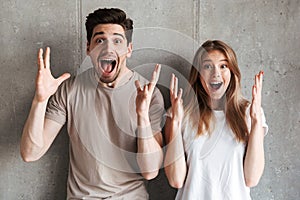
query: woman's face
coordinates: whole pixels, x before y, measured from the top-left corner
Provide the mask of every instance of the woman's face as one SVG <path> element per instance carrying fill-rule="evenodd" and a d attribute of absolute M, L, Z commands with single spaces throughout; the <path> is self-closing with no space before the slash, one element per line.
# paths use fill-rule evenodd
<path fill-rule="evenodd" d="M 200 78 L 202 85 L 207 93 L 211 99 L 212 102 L 216 102 L 218 103 L 223 98 L 226 91 L 230 82 L 231 74 L 229 67 L 228 59 L 226 57 L 221 51 L 217 50 L 214 50 L 207 53 L 207 54 L 203 56 L 200 68 Z"/>

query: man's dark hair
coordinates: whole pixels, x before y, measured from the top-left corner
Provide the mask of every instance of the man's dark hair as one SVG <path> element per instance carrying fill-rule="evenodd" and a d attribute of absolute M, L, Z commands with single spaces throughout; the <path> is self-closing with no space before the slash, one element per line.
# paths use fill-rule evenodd
<path fill-rule="evenodd" d="M 91 41 L 92 36 L 94 27 L 100 24 L 117 24 L 123 27 L 125 32 L 125 35 L 127 40 L 127 44 L 128 44 L 133 41 L 132 40 L 133 22 L 130 18 L 126 18 L 126 14 L 123 10 L 116 8 L 100 8 L 89 14 L 86 18 L 86 23 L 85 23 L 87 34 L 87 40 L 89 44 Z"/>

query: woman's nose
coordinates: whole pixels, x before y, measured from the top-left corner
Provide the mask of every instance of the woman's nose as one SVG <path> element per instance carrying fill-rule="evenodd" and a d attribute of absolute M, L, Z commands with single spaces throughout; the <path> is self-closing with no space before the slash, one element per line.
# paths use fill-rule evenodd
<path fill-rule="evenodd" d="M 214 77 L 220 77 L 221 73 L 221 72 L 218 66 L 214 66 L 212 72 Z"/>

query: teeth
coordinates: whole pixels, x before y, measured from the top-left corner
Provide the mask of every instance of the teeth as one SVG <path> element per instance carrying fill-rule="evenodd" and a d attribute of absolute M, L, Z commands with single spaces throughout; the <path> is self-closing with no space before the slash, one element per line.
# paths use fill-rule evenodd
<path fill-rule="evenodd" d="M 212 85 L 215 85 L 222 84 L 222 82 L 211 82 Z"/>
<path fill-rule="evenodd" d="M 211 82 L 210 84 L 212 88 L 217 89 L 219 89 L 221 87 L 222 83 L 223 82 Z"/>
<path fill-rule="evenodd" d="M 101 59 L 101 61 L 111 62 L 115 61 L 112 59 Z"/>

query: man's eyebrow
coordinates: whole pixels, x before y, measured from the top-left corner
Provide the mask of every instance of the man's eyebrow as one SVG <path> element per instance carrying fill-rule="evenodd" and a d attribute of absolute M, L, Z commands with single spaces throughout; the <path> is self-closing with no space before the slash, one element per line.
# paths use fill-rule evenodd
<path fill-rule="evenodd" d="M 94 32 L 93 38 L 98 35 L 103 35 L 105 33 L 103 32 L 96 32 L 95 34 Z"/>
<path fill-rule="evenodd" d="M 121 38 L 125 39 L 124 35 L 119 33 L 115 33 L 112 35 L 117 35 L 123 37 Z"/>
<path fill-rule="evenodd" d="M 102 32 L 98 32 L 94 33 L 93 38 L 98 35 L 104 35 L 105 33 L 101 31 Z M 113 33 L 113 35 L 116 35 L 122 37 L 124 39 L 125 39 L 124 35 L 119 33 Z"/>

